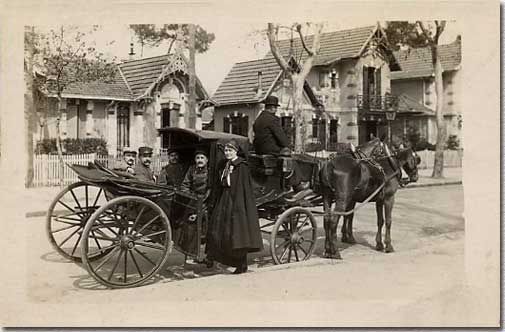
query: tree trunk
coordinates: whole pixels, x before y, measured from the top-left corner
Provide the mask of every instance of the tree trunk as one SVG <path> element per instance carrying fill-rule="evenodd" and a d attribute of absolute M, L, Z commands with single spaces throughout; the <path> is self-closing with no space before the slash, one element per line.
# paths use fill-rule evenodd
<path fill-rule="evenodd" d="M 196 87 L 195 52 L 195 38 L 196 28 L 194 24 L 189 24 L 189 86 L 189 100 L 188 104 L 189 108 L 188 125 L 189 128 L 195 129 L 196 125 Z"/>
<path fill-rule="evenodd" d="M 25 176 L 25 186 L 30 188 L 33 184 L 34 173 L 33 162 L 34 149 L 33 146 L 33 133 L 35 129 L 34 122 L 35 107 L 34 106 L 34 93 L 33 70 L 34 42 L 33 38 L 34 36 L 34 28 L 32 27 L 25 31 L 25 41 L 27 49 L 27 55 L 25 59 L 25 76 L 26 90 L 25 94 L 24 117 L 26 141 L 25 144 L 25 151 L 27 158 L 27 172 Z"/>
<path fill-rule="evenodd" d="M 432 178 L 443 178 L 444 150 L 446 139 L 446 127 L 444 119 L 443 110 L 444 101 L 443 90 L 442 66 L 441 64 L 438 49 L 434 49 L 435 62 L 434 66 L 435 76 L 435 90 L 437 99 L 436 106 L 436 117 L 437 137 L 433 169 Z M 433 47 L 437 48 L 437 44 Z"/>
<path fill-rule="evenodd" d="M 60 170 L 59 185 L 63 187 L 64 181 L 64 164 L 61 145 L 61 131 L 60 127 L 61 115 L 61 96 L 58 95 L 57 100 L 58 98 L 57 107 L 56 132 L 56 144 L 59 161 Z"/>
<path fill-rule="evenodd" d="M 303 91 L 304 79 L 301 75 L 293 74 L 292 77 L 292 89 L 293 113 L 295 129 L 295 140 L 294 153 L 302 153 L 305 151 L 306 131 L 306 125 L 304 120 L 303 107 Z"/>

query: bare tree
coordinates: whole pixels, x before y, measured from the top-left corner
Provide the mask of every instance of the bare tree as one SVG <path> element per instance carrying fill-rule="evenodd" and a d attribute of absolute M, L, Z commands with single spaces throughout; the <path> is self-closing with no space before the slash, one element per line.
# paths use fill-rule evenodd
<path fill-rule="evenodd" d="M 442 76 L 443 70 L 440 58 L 439 49 L 439 39 L 444 30 L 447 22 L 443 20 L 441 21 L 435 20 L 431 26 L 425 22 L 417 21 L 417 23 L 423 35 L 427 40 L 431 53 L 431 58 L 434 69 L 436 100 L 436 118 L 437 136 L 433 172 L 431 177 L 438 178 L 443 177 L 444 151 L 447 133 L 443 112 L 444 99 L 443 86 L 443 78 Z"/>
<path fill-rule="evenodd" d="M 35 80 L 38 89 L 42 90 L 49 96 L 54 96 L 57 100 L 56 137 L 56 143 L 60 164 L 60 185 L 63 181 L 63 162 L 61 142 L 61 123 L 62 95 L 65 89 L 69 86 L 76 83 L 105 82 L 103 83 L 113 82 L 117 73 L 117 68 L 113 61 L 107 61 L 104 54 L 97 52 L 95 48 L 87 44 L 84 39 L 86 33 L 80 32 L 76 27 L 65 27 L 61 26 L 55 30 L 51 30 L 48 34 L 40 34 L 39 42 L 37 52 L 40 56 L 41 60 L 41 65 L 44 71 L 44 79 Z M 99 28 L 95 25 L 91 31 L 95 31 Z"/>
<path fill-rule="evenodd" d="M 306 139 L 306 125 L 303 114 L 303 93 L 305 80 L 313 66 L 314 58 L 318 55 L 320 48 L 320 37 L 324 24 L 319 22 L 315 26 L 315 32 L 313 36 L 312 44 L 310 47 L 307 45 L 305 37 L 302 32 L 302 24 L 294 24 L 291 28 L 296 30 L 306 56 L 302 62 L 294 65 L 282 54 L 277 44 L 279 31 L 280 26 L 272 23 L 268 23 L 267 34 L 271 52 L 279 65 L 285 73 L 290 82 L 292 87 L 291 91 L 292 95 L 294 121 L 295 129 L 295 144 L 294 149 L 296 153 L 303 153 L 304 149 L 304 143 Z"/>

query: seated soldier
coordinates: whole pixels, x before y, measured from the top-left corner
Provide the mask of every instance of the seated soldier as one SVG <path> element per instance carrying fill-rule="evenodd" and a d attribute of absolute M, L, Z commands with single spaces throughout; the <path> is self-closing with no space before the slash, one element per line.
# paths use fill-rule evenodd
<path fill-rule="evenodd" d="M 140 162 L 136 164 L 134 169 L 135 171 L 135 175 L 139 180 L 149 182 L 155 182 L 155 177 L 153 172 L 151 168 L 152 158 L 152 148 L 144 146 L 138 149 Z"/>
<path fill-rule="evenodd" d="M 123 159 L 115 164 L 113 168 L 113 170 L 115 170 L 129 173 L 133 175 L 135 174 L 134 165 L 135 167 L 135 161 L 137 153 L 135 150 L 129 147 L 124 147 L 123 150 Z"/>
<path fill-rule="evenodd" d="M 176 150 L 170 150 L 168 154 L 168 164 L 163 167 L 157 180 L 157 183 L 163 185 L 171 186 L 176 188 L 180 186 L 184 177 L 185 173 L 185 169 L 184 164 L 180 163 L 179 154 Z"/>
<path fill-rule="evenodd" d="M 205 198 L 209 196 L 210 189 L 208 185 L 208 158 L 204 150 L 200 150 L 195 151 L 195 164 L 190 166 L 186 173 L 183 181 L 180 188 L 184 191 L 192 193 Z"/>

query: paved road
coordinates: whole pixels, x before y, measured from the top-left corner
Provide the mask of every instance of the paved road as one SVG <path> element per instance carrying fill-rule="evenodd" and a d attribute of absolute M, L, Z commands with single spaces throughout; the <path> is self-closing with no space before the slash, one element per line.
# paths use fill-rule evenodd
<path fill-rule="evenodd" d="M 221 267 L 210 271 L 199 265 L 185 265 L 181 254 L 172 254 L 166 269 L 155 283 L 132 289 L 108 291 L 95 282 L 81 266 L 61 259 L 51 248 L 46 238 L 43 218 L 27 218 L 26 238 L 31 239 L 26 248 L 26 295 L 32 306 L 57 317 L 48 324 L 53 325 L 55 321 L 67 326 L 91 323 L 96 326 L 132 325 L 129 315 L 115 314 L 118 306 L 130 306 L 136 310 L 151 308 L 141 316 L 143 326 L 156 325 L 193 325 L 200 320 L 215 319 L 219 308 L 210 304 L 219 301 L 227 309 L 236 301 L 249 300 L 240 304 L 251 309 L 251 316 L 227 315 L 227 325 L 244 326 L 256 314 L 266 318 L 265 322 L 276 321 L 276 325 L 316 325 L 307 323 L 317 321 L 322 325 L 334 326 L 346 321 L 346 325 L 359 325 L 380 320 L 388 314 L 401 313 L 396 319 L 400 322 L 407 316 L 411 325 L 422 325 L 436 316 L 445 322 L 455 315 L 446 315 L 447 303 L 440 303 L 438 294 L 445 292 L 443 298 L 450 297 L 452 306 L 463 302 L 452 301 L 451 295 L 462 293 L 455 286 L 462 284 L 464 279 L 464 247 L 463 190 L 461 185 L 406 189 L 398 193 L 395 207 L 392 235 L 396 253 L 386 254 L 373 250 L 376 226 L 374 205 L 367 206 L 358 212 L 354 225 L 357 245 L 340 244 L 343 261 L 330 260 L 321 258 L 324 242 L 322 218 L 318 216 L 318 244 L 313 257 L 307 262 L 274 266 L 267 251 L 251 257 L 251 272 L 238 276 L 230 275 L 230 270 Z M 193 306 L 199 304 L 198 320 L 181 314 Z M 36 325 L 44 321 L 44 317 L 31 316 L 26 319 Z M 438 310 L 436 315 L 419 314 L 427 310 L 425 306 Z M 301 302 L 304 308 L 304 316 L 295 315 Z M 23 308 L 15 308 L 13 314 L 22 315 Z M 64 303 L 65 315 L 57 315 Z M 313 301 L 315 307 L 307 306 L 307 301 Z M 261 303 L 260 309 L 254 308 L 254 303 Z M 89 319 L 88 313 L 93 313 L 93 320 Z M 389 319 L 390 325 L 397 321 Z M 462 309 L 456 312 L 461 316 Z"/>

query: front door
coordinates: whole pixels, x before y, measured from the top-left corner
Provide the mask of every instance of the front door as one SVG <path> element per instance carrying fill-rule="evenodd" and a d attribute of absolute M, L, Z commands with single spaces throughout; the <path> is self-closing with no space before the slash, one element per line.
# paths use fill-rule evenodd
<path fill-rule="evenodd" d="M 373 121 L 362 121 L 359 127 L 359 144 L 362 144 L 369 141 L 374 138 L 379 136 L 378 135 L 377 122 Z"/>

